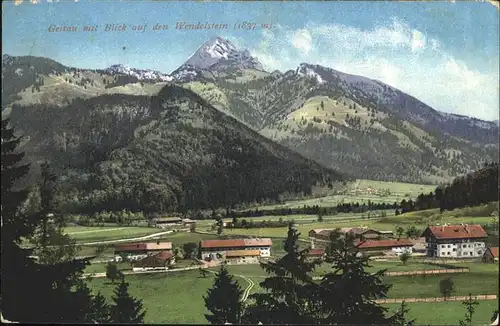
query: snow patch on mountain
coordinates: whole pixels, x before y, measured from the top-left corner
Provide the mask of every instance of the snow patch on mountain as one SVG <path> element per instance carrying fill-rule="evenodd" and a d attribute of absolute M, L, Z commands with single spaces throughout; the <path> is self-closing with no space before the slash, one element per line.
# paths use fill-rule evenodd
<path fill-rule="evenodd" d="M 106 72 L 112 74 L 123 74 L 133 76 L 141 80 L 152 80 L 165 82 L 172 81 L 173 77 L 169 75 L 155 70 L 147 69 L 140 69 L 132 68 L 128 66 L 120 64 L 115 64 L 105 69 Z"/>
<path fill-rule="evenodd" d="M 297 73 L 300 76 L 306 76 L 312 78 L 316 80 L 318 84 L 322 84 L 325 83 L 325 82 L 317 72 L 313 69 L 307 66 L 302 66 L 298 68 Z"/>
<path fill-rule="evenodd" d="M 244 69 L 248 68 L 252 69 L 263 70 L 261 63 L 256 58 L 251 56 L 250 52 L 246 49 L 242 50 L 238 50 L 235 45 L 228 40 L 221 37 L 213 37 L 206 42 L 194 52 L 184 64 L 172 73 L 173 76 L 180 71 L 185 70 L 189 67 L 204 70 L 216 70 L 226 68 L 235 68 Z"/>
<path fill-rule="evenodd" d="M 189 80 L 198 76 L 199 75 L 199 71 L 194 66 L 188 65 L 184 65 L 182 66 L 172 73 L 172 77 L 176 80 L 184 81 Z"/>

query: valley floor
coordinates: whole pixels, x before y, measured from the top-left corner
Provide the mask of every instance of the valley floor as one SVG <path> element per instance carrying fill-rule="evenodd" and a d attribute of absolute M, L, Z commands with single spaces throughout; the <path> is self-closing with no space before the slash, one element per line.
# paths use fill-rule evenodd
<path fill-rule="evenodd" d="M 126 276 L 132 295 L 143 300 L 144 306 L 147 310 L 145 322 L 150 323 L 195 323 L 202 324 L 206 323 L 203 296 L 212 285 L 214 273 L 219 269 L 215 267 L 203 277 L 197 270 L 171 272 Z M 392 285 L 387 297 L 396 299 L 440 297 L 439 282 L 443 277 L 451 277 L 455 284 L 455 291 L 451 294 L 456 296 L 498 294 L 498 264 L 490 264 L 478 262 L 458 262 L 443 264 L 432 264 L 414 256 L 404 265 L 399 260 L 373 261 L 369 271 L 374 272 L 385 268 L 389 272 L 458 268 L 468 268 L 470 272 L 421 276 L 384 276 L 384 281 Z M 493 211 L 498 211 L 498 202 L 475 207 L 459 209 L 450 212 L 446 211 L 441 214 L 437 209 L 415 212 L 395 216 L 392 210 L 385 211 L 385 218 L 378 213 L 368 218 L 367 214 L 341 214 L 323 217 L 323 221 L 318 222 L 316 215 L 265 216 L 256 218 L 248 218 L 254 221 L 263 220 L 295 220 L 297 229 L 301 232 L 301 246 L 309 246 L 307 239 L 309 230 L 317 228 L 325 228 L 367 226 L 380 230 L 395 231 L 398 226 L 405 228 L 412 225 L 422 230 L 429 224 L 459 223 L 482 224 L 498 223 L 498 217 L 491 216 Z M 80 244 L 95 241 L 109 241 L 153 235 L 164 230 L 150 227 L 125 227 L 114 225 L 102 227 L 70 227 L 65 230 Z M 408 303 L 411 317 L 416 318 L 416 324 L 458 324 L 465 314 L 465 310 L 460 302 L 430 302 Z M 270 228 L 234 229 L 224 228 L 222 236 L 231 237 L 246 236 L 271 237 L 273 241 L 272 254 L 277 257 L 284 253 L 283 242 L 288 228 Z M 267 275 L 257 263 L 252 265 L 234 265 L 227 267 L 245 290 L 245 295 L 255 293 L 261 290 L 259 284 Z M 197 224 L 197 232 L 176 232 L 159 236 L 158 238 L 173 242 L 174 247 L 190 242 L 197 243 L 203 239 L 218 239 L 213 226 L 215 220 L 200 220 Z M 105 273 L 106 262 L 113 258 L 113 244 L 81 246 L 79 254 L 91 256 L 99 253 L 93 264 L 87 267 L 86 273 Z M 498 300 L 481 300 L 472 323 L 489 324 L 493 311 L 498 305 Z M 112 296 L 115 287 L 106 277 L 90 279 L 90 285 L 94 292 L 100 291 L 108 297 Z M 306 203 L 310 205 L 321 203 L 332 204 L 330 197 L 325 197 L 285 203 L 286 207 L 300 207 Z M 412 195 L 421 191 L 421 186 L 416 185 L 412 187 L 399 185 L 401 193 L 408 192 Z M 177 268 L 189 267 L 196 264 L 195 260 L 181 259 L 177 261 Z M 330 266 L 323 264 L 312 275 L 318 277 L 329 271 Z M 366 201 L 367 195 L 352 194 L 347 202 L 352 202 L 354 198 Z M 131 270 L 130 263 L 119 263 L 119 268 L 124 271 Z M 401 304 L 383 304 L 393 313 Z M 491 239 L 492 243 L 498 243 L 498 234 Z"/>

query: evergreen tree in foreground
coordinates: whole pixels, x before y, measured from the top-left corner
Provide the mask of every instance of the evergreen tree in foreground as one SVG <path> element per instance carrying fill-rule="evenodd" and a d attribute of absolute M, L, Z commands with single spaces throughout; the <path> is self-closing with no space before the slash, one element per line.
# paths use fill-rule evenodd
<path fill-rule="evenodd" d="M 204 299 L 206 308 L 212 314 L 205 314 L 206 319 L 212 324 L 223 324 L 227 322 L 234 324 L 240 324 L 243 308 L 242 297 L 244 292 L 239 285 L 228 272 L 226 268 L 222 265 L 220 270 L 215 277 L 213 287 L 207 291 L 207 295 Z"/>
<path fill-rule="evenodd" d="M 0 310 L 5 318 L 9 320 L 18 321 L 25 313 L 26 308 L 31 302 L 29 295 L 23 289 L 16 285 L 20 283 L 25 279 L 29 281 L 29 277 L 33 276 L 32 272 L 35 268 L 33 260 L 29 256 L 31 251 L 23 250 L 20 246 L 21 239 L 30 235 L 34 230 L 36 223 L 36 218 L 32 215 L 30 220 L 20 214 L 19 209 L 22 203 L 26 200 L 29 192 L 25 189 L 16 189 L 15 184 L 29 172 L 29 165 L 20 163 L 24 157 L 24 153 L 18 153 L 17 148 L 21 139 L 14 136 L 14 131 L 9 125 L 9 119 L 2 119 L 1 124 L 1 236 L 1 287 Z"/>
<path fill-rule="evenodd" d="M 338 232 L 333 231 L 330 237 L 331 242 L 327 252 L 327 262 L 332 263 L 332 271 L 324 275 L 320 284 L 317 304 L 321 323 L 328 324 L 394 324 L 396 316 L 386 317 L 387 309 L 377 304 L 374 300 L 386 297 L 390 286 L 383 283 L 382 279 L 385 269 L 372 274 L 365 270 L 370 267 L 367 258 L 359 254 L 352 235 L 348 234 L 342 238 Z"/>
<path fill-rule="evenodd" d="M 44 323 L 63 322 L 67 323 L 85 320 L 86 309 L 89 305 L 89 294 L 83 289 L 85 285 L 78 286 L 79 279 L 88 261 L 84 260 L 74 260 L 51 264 L 37 264 L 31 256 L 32 250 L 20 247 L 22 240 L 29 238 L 34 234 L 36 227 L 40 225 L 39 214 L 23 214 L 20 209 L 27 197 L 27 191 L 14 188 L 29 171 L 29 166 L 21 164 L 23 153 L 19 153 L 17 149 L 20 139 L 15 137 L 13 129 L 9 127 L 8 120 L 2 120 L 1 143 L 2 156 L 1 163 L 1 194 L 2 198 L 1 213 L 1 307 L 2 314 L 7 320 L 22 322 L 40 322 Z"/>
<path fill-rule="evenodd" d="M 33 253 L 38 257 L 38 262 L 44 264 L 54 264 L 65 261 L 68 261 L 75 258 L 77 250 L 76 243 L 70 236 L 64 233 L 63 229 L 64 223 L 62 215 L 59 211 L 55 198 L 57 190 L 56 183 L 57 177 L 49 163 L 44 163 L 41 165 L 42 173 L 42 178 L 39 187 L 34 189 L 40 192 L 40 203 L 33 203 L 35 206 L 39 204 L 39 211 L 37 214 L 39 221 L 39 226 L 33 235 L 29 240 L 34 247 Z M 30 200 L 34 200 L 33 196 Z"/>
<path fill-rule="evenodd" d="M 144 317 L 146 312 L 147 311 L 143 310 L 142 300 L 139 300 L 132 297 L 128 292 L 129 283 L 125 282 L 124 276 L 122 277 L 120 282 L 115 289 L 114 294 L 113 300 L 114 304 L 110 308 L 110 317 L 112 323 L 144 323 Z"/>
<path fill-rule="evenodd" d="M 287 238 L 284 243 L 285 255 L 276 261 L 262 262 L 261 267 L 270 275 L 264 281 L 260 283 L 260 287 L 266 292 L 253 294 L 250 298 L 256 302 L 248 307 L 245 319 L 252 323 L 256 323 L 261 322 L 265 324 L 311 324 L 315 323 L 313 299 L 315 296 L 317 286 L 312 280 L 311 273 L 316 266 L 320 264 L 320 260 L 308 261 L 307 256 L 308 249 L 303 250 L 299 250 L 298 243 L 299 234 L 290 223 Z"/>
<path fill-rule="evenodd" d="M 89 314 L 86 316 L 86 320 L 93 323 L 107 323 L 111 322 L 110 319 L 110 306 L 106 302 L 105 298 L 100 292 L 92 298 Z"/>
<path fill-rule="evenodd" d="M 468 299 L 462 302 L 462 305 L 465 306 L 467 312 L 465 315 L 465 320 L 460 320 L 459 323 L 460 326 L 469 326 L 473 325 L 472 322 L 472 317 L 475 313 L 476 307 L 480 303 L 478 301 L 472 298 L 472 294 L 470 292 L 468 298 Z"/>

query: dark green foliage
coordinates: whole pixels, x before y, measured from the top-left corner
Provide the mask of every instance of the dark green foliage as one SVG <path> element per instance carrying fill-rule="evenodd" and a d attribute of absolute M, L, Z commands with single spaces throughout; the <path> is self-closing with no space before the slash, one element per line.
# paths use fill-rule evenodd
<path fill-rule="evenodd" d="M 472 299 L 472 295 L 473 294 L 469 293 L 469 298 L 461 303 L 465 306 L 467 312 L 465 315 L 465 320 L 460 320 L 459 323 L 460 326 L 471 326 L 473 325 L 472 321 L 472 317 L 475 311 L 476 307 L 479 303 L 476 299 Z"/>
<path fill-rule="evenodd" d="M 398 326 L 411 326 L 415 324 L 416 319 L 407 320 L 407 315 L 410 310 L 407 307 L 407 305 L 404 300 L 401 304 L 401 306 L 398 310 L 393 316 L 392 320 L 391 321 L 391 325 Z"/>
<path fill-rule="evenodd" d="M 443 279 L 439 282 L 439 286 L 440 292 L 445 300 L 450 297 L 452 293 L 454 290 L 454 283 L 452 279 L 448 277 L 448 278 Z"/>
<path fill-rule="evenodd" d="M 382 279 L 385 269 L 372 274 L 364 270 L 369 267 L 369 258 L 361 256 L 356 248 L 353 236 L 349 235 L 342 237 L 339 232 L 332 232 L 330 236 L 330 244 L 326 252 L 326 261 L 332 264 L 331 272 L 326 273 L 320 283 L 320 319 L 322 323 L 331 324 L 390 324 L 396 316 L 386 317 L 386 309 L 376 304 L 374 300 L 386 297 L 390 286 L 383 283 Z"/>
<path fill-rule="evenodd" d="M 57 322 L 68 323 L 85 320 L 85 316 L 88 312 L 90 297 L 89 290 L 80 279 L 85 267 L 89 262 L 85 259 L 70 259 L 63 261 L 56 259 L 47 262 L 42 255 L 39 263 L 35 262 L 31 255 L 33 250 L 20 248 L 19 243 L 22 238 L 29 238 L 33 236 L 36 228 L 43 228 L 43 222 L 39 219 L 42 213 L 24 215 L 19 209 L 20 205 L 26 198 L 26 191 L 15 190 L 13 186 L 27 173 L 28 165 L 18 165 L 23 156 L 15 150 L 19 142 L 14 136 L 13 130 L 9 128 L 7 120 L 2 120 L 2 239 L 1 252 L 2 264 L 2 313 L 7 319 L 22 322 L 32 322 L 53 323 Z M 42 207 L 52 207 L 53 189 L 47 187 Z M 48 175 L 44 173 L 44 179 L 52 179 Z"/>
<path fill-rule="evenodd" d="M 197 253 L 198 248 L 198 244 L 194 242 L 187 242 L 182 245 L 182 248 L 184 252 L 186 258 L 195 258 Z"/>
<path fill-rule="evenodd" d="M 499 312 L 498 308 L 497 310 L 496 308 L 493 312 L 492 316 L 491 317 L 491 322 L 494 322 L 498 316 Z"/>
<path fill-rule="evenodd" d="M 428 194 L 420 194 L 415 203 L 404 200 L 401 203 L 403 213 L 409 211 L 430 209 L 431 208 L 440 208 L 441 211 L 470 206 L 476 206 L 485 203 L 498 200 L 499 179 L 499 163 L 490 163 L 479 169 L 466 175 L 455 178 L 451 184 L 437 187 L 435 191 Z"/>
<path fill-rule="evenodd" d="M 92 323 L 110 323 L 110 306 L 106 302 L 105 298 L 100 292 L 92 298 L 91 304 L 89 309 L 90 313 L 86 316 L 86 320 Z"/>
<path fill-rule="evenodd" d="M 141 324 L 144 323 L 144 317 L 147 311 L 143 310 L 142 300 L 136 299 L 130 296 L 128 292 L 129 283 L 125 282 L 125 278 L 121 278 L 121 282 L 119 283 L 114 291 L 113 302 L 110 308 L 110 318 L 112 323 L 137 323 Z"/>
<path fill-rule="evenodd" d="M 401 254 L 400 257 L 399 256 L 401 262 L 402 262 L 405 266 L 407 262 L 410 258 L 412 256 L 408 253 L 405 252 Z"/>
<path fill-rule="evenodd" d="M 112 262 L 109 262 L 106 266 L 106 277 L 111 280 L 112 284 L 116 280 L 123 278 L 123 275 L 116 264 Z"/>
<path fill-rule="evenodd" d="M 32 216 L 28 219 L 24 216 L 19 216 L 19 206 L 26 200 L 29 190 L 16 188 L 16 184 L 29 172 L 29 164 L 22 164 L 24 153 L 20 153 L 16 149 L 19 144 L 21 139 L 14 135 L 14 131 L 9 125 L 9 119 L 2 119 L 1 126 L 1 149 L 2 153 L 1 168 L 2 176 L 1 185 L 1 196 L 2 200 L 1 211 L 2 220 L 1 237 L 2 248 L 6 245 L 11 246 L 19 243 L 20 239 L 29 235 L 34 231 L 36 223 L 36 216 Z"/>
<path fill-rule="evenodd" d="M 396 234 L 398 238 L 399 239 L 405 232 L 404 228 L 400 226 L 396 227 Z"/>
<path fill-rule="evenodd" d="M 115 211 L 126 209 L 133 212 L 141 211 L 148 212 L 183 211 L 206 208 L 230 207 L 238 203 L 275 200 L 284 192 L 311 194 L 311 187 L 341 179 L 340 175 L 272 142 L 214 108 L 194 93 L 178 87 L 167 86 L 156 96 L 105 95 L 86 100 L 76 99 L 69 106 L 49 108 L 39 105 L 13 108 L 11 117 L 22 130 L 31 134 L 34 140 L 48 140 L 43 142 L 29 142 L 27 149 L 34 159 L 49 158 L 57 172 L 66 178 L 59 185 L 63 207 L 70 211 L 89 214 L 100 211 Z M 80 138 L 80 142 L 72 142 L 76 138 Z"/>
<path fill-rule="evenodd" d="M 212 324 L 221 325 L 226 323 L 239 324 L 241 320 L 243 309 L 242 297 L 244 292 L 239 285 L 237 281 L 234 280 L 232 274 L 231 276 L 223 264 L 220 270 L 217 274 L 214 279 L 213 287 L 208 290 L 207 294 L 204 298 L 206 308 L 212 314 L 205 314 L 206 319 Z"/>
<path fill-rule="evenodd" d="M 416 226 L 411 225 L 406 229 L 405 233 L 408 238 L 419 238 L 422 233 L 423 232 L 415 227 Z"/>
<path fill-rule="evenodd" d="M 261 266 L 269 275 L 265 280 L 260 283 L 260 287 L 266 291 L 264 292 L 251 295 L 251 299 L 256 302 L 247 308 L 246 320 L 252 323 L 256 323 L 261 322 L 265 324 L 310 324 L 315 322 L 315 307 L 313 299 L 316 297 L 316 290 L 317 286 L 312 280 L 311 273 L 316 266 L 320 264 L 320 260 L 315 260 L 311 261 L 307 259 L 307 255 L 308 249 L 303 250 L 299 250 L 298 243 L 299 234 L 290 223 L 287 238 L 284 242 L 284 249 L 286 254 L 276 261 L 261 262 Z"/>

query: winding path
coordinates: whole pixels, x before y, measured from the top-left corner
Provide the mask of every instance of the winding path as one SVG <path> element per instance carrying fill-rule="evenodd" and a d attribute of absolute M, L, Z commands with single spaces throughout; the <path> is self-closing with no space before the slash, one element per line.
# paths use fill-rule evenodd
<path fill-rule="evenodd" d="M 145 240 L 159 236 L 167 234 L 173 233 L 173 231 L 163 231 L 165 232 L 160 232 L 140 237 L 132 238 L 120 239 L 103 241 L 91 242 L 81 243 L 77 243 L 77 245 L 87 246 L 96 245 L 107 244 L 123 242 L 134 241 L 140 241 Z"/>
<path fill-rule="evenodd" d="M 255 284 L 251 279 L 246 276 L 237 274 L 234 274 L 234 276 L 240 277 L 247 281 L 248 285 L 245 289 L 242 296 L 241 301 L 241 302 L 245 302 L 247 300 L 251 290 L 254 286 Z M 211 273 L 216 274 L 217 272 L 207 269 L 207 271 Z"/>

